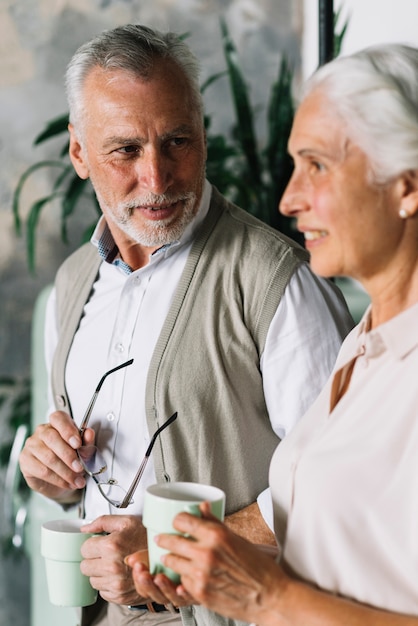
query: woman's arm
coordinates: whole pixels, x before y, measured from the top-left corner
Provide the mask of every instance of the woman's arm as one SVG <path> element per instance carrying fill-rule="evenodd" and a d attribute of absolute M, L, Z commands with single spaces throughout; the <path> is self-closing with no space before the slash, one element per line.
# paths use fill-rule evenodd
<path fill-rule="evenodd" d="M 159 545 L 171 552 L 163 558 L 166 565 L 180 573 L 182 582 L 176 589 L 177 595 L 201 604 L 216 612 L 232 618 L 255 623 L 260 626 L 315 626 L 418 626 L 418 617 L 410 617 L 372 608 L 316 589 L 289 576 L 269 555 L 232 532 L 224 525 L 210 515 L 208 505 L 202 505 L 203 519 L 184 513 L 178 515 L 175 521 L 175 528 L 189 536 L 161 535 L 157 539 Z"/>

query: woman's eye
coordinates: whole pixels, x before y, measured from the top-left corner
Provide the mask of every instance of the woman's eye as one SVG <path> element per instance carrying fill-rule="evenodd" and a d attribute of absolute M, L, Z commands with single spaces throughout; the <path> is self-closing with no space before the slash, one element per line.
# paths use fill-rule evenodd
<path fill-rule="evenodd" d="M 320 162 L 318 161 L 313 160 L 315 161 L 311 161 L 311 165 L 313 168 L 315 170 L 320 172 L 325 170 L 325 166 Z"/>

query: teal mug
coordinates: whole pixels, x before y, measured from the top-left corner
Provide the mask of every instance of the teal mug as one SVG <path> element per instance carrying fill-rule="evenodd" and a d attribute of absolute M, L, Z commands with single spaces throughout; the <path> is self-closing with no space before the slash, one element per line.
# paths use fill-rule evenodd
<path fill-rule="evenodd" d="M 67 606 L 80 607 L 94 604 L 97 598 L 97 590 L 93 589 L 87 576 L 83 575 L 80 569 L 81 557 L 81 546 L 92 534 L 81 532 L 79 527 L 89 522 L 81 519 L 65 519 L 44 522 L 41 529 L 41 554 L 45 559 L 47 583 L 49 598 L 51 603 L 58 606 Z"/>
<path fill-rule="evenodd" d="M 225 511 L 225 493 L 217 487 L 198 483 L 186 482 L 171 482 L 167 483 L 155 484 L 147 488 L 145 495 L 143 517 L 143 524 L 147 530 L 148 547 L 150 571 L 152 574 L 163 573 L 177 584 L 180 579 L 177 573 L 162 564 L 161 558 L 167 551 L 156 544 L 154 540 L 155 536 L 162 533 L 181 534 L 174 529 L 172 523 L 177 514 L 181 512 L 186 512 L 199 516 L 200 512 L 199 505 L 203 502 L 208 501 L 213 515 L 223 522 Z"/>

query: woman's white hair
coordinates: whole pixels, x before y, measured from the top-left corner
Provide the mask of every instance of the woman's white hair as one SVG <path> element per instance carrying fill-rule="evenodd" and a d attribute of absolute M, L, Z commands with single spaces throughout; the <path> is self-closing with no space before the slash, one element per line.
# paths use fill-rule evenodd
<path fill-rule="evenodd" d="M 348 56 L 339 57 L 319 68 L 307 82 L 303 92 L 303 99 L 318 88 L 330 103 L 333 109 L 343 120 L 346 125 L 349 138 L 364 151 L 369 160 L 373 182 L 384 184 L 403 172 L 418 170 L 418 49 L 410 46 L 398 44 L 384 44 L 370 47 Z"/>
<path fill-rule="evenodd" d="M 105 31 L 81 46 L 76 52 L 68 65 L 66 75 L 66 90 L 71 124 L 82 130 L 85 101 L 83 93 L 84 82 L 91 71 L 96 67 L 113 70 L 118 69 L 129 72 L 145 80 L 149 80 L 155 62 L 161 59 L 174 62 L 182 69 L 189 84 L 193 102 L 197 112 L 203 115 L 203 107 L 199 81 L 200 67 L 198 61 L 185 42 L 176 34 L 171 32 L 163 33 L 141 25 L 128 24 L 111 30 Z"/>

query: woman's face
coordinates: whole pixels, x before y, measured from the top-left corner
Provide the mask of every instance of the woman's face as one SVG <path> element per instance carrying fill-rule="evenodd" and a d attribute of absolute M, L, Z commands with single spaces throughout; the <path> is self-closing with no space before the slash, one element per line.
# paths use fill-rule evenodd
<path fill-rule="evenodd" d="M 402 236 L 403 224 L 399 216 L 400 180 L 380 187 L 369 182 L 368 160 L 364 152 L 350 140 L 344 123 L 324 96 L 318 91 L 308 96 L 303 102 L 296 114 L 289 142 L 289 151 L 294 161 L 295 169 L 280 204 L 281 213 L 296 219 L 298 228 L 305 236 L 306 248 L 310 251 L 312 270 L 323 276 L 349 275 L 364 283 L 387 269 L 392 262 Z"/>

